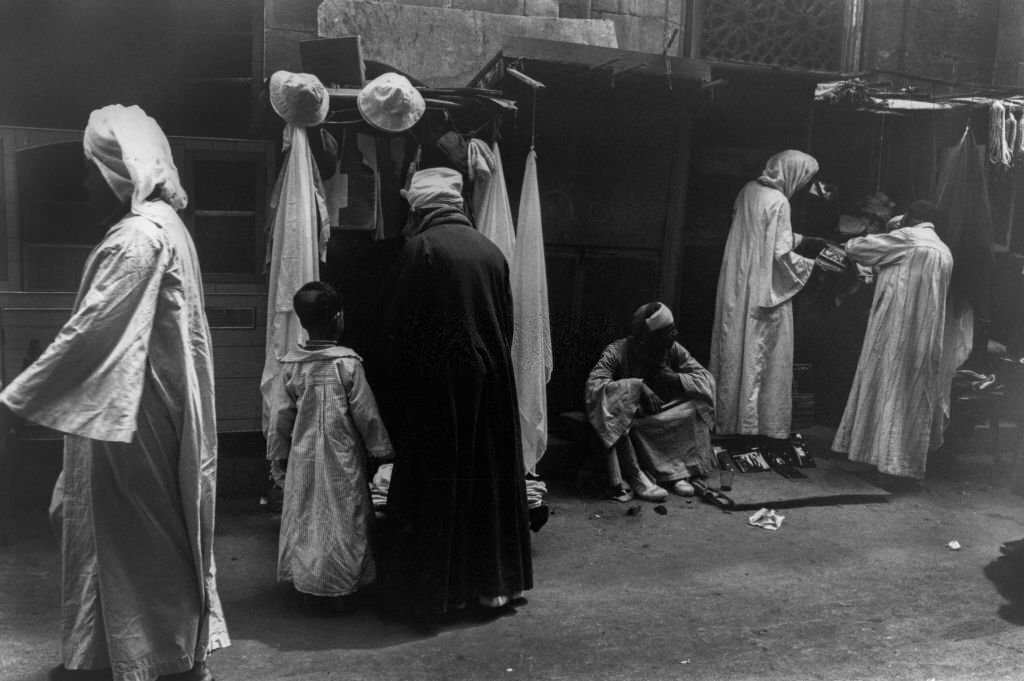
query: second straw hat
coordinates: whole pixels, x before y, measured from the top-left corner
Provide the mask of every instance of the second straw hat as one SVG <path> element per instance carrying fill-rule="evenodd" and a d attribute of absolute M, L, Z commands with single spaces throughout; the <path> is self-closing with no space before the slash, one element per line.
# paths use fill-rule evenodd
<path fill-rule="evenodd" d="M 271 75 L 269 86 L 269 96 L 272 107 L 277 114 L 288 123 L 301 127 L 308 127 L 318 125 L 326 119 L 330 105 L 329 94 L 319 79 L 312 74 L 296 73 L 280 70 Z"/>
<path fill-rule="evenodd" d="M 420 93 L 407 78 L 397 73 L 389 72 L 374 79 L 363 88 L 357 97 L 357 106 L 364 119 L 372 126 L 383 131 L 395 133 L 409 130 L 422 116 L 425 109 L 425 101 Z"/>

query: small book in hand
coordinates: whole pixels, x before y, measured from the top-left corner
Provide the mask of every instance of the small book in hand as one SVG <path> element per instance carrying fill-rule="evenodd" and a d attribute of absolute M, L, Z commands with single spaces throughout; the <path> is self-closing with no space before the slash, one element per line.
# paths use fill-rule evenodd
<path fill-rule="evenodd" d="M 841 246 L 830 244 L 819 252 L 814 264 L 824 270 L 835 272 L 844 272 L 848 265 L 848 258 Z"/>

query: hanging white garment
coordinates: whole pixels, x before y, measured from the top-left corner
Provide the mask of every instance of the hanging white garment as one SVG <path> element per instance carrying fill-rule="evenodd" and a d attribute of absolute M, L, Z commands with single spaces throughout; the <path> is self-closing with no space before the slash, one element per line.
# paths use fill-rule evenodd
<path fill-rule="evenodd" d="M 280 358 L 305 340 L 305 333 L 292 307 L 293 295 L 303 284 L 319 279 L 318 257 L 326 258 L 326 244 L 330 234 L 330 224 L 322 187 L 310 148 L 306 129 L 288 124 L 284 132 L 286 157 L 274 190 L 270 206 L 271 216 L 267 325 L 264 366 L 261 379 L 261 393 L 263 397 L 263 427 L 265 432 L 268 424 L 268 391 L 280 368 Z M 318 233 L 318 223 L 324 226 Z"/>
<path fill-rule="evenodd" d="M 490 170 L 485 174 L 478 170 L 472 173 L 474 185 L 474 217 L 478 230 L 500 248 L 507 261 L 511 264 L 515 245 L 515 233 L 505 178 L 498 143 L 494 141 L 493 150 L 489 150 L 484 146 L 487 156 L 480 153 L 477 143 L 482 147 L 483 141 L 474 139 L 470 141 L 470 168 L 474 169 L 474 158 L 487 163 Z"/>
<path fill-rule="evenodd" d="M 962 309 L 958 310 L 947 297 L 943 341 L 942 377 L 940 384 L 943 390 L 943 414 L 946 419 L 950 418 L 952 380 L 957 371 L 969 357 L 973 349 L 973 342 L 975 318 L 973 308 L 970 304 L 965 303 Z M 932 446 L 937 447 L 941 442 Z"/>
<path fill-rule="evenodd" d="M 745 434 L 784 438 L 790 435 L 792 401 L 793 329 L 792 297 L 801 290 L 811 275 L 814 260 L 800 256 L 792 250 L 798 242 L 791 229 L 789 200 L 783 192 L 751 181 L 741 191 L 737 198 L 718 283 L 709 368 L 715 377 L 717 388 L 716 423 L 719 434 Z"/>
<path fill-rule="evenodd" d="M 533 471 L 537 462 L 545 451 L 547 440 L 547 410 L 546 387 L 552 371 L 552 357 L 547 286 L 540 201 L 535 150 L 530 150 L 527 160 L 519 209 L 517 234 L 511 264 L 510 275 L 514 315 L 512 358 L 516 381 L 521 425 L 524 466 L 527 471 Z"/>

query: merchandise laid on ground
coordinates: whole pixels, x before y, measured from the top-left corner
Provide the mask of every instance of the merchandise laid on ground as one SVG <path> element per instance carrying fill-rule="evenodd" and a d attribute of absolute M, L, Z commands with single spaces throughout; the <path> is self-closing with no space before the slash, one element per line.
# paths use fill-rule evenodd
<path fill-rule="evenodd" d="M 884 502 L 890 493 L 855 475 L 856 465 L 843 460 L 812 456 L 810 446 L 798 432 L 786 446 L 759 444 L 756 438 L 717 438 L 714 445 L 720 471 L 730 464 L 738 475 L 729 476 L 728 472 L 721 478 L 726 481 L 731 477 L 731 485 L 723 485 L 719 481 L 711 480 L 713 486 L 722 487 L 732 501 L 736 510 L 755 510 L 765 507 L 779 508 L 825 504 Z"/>

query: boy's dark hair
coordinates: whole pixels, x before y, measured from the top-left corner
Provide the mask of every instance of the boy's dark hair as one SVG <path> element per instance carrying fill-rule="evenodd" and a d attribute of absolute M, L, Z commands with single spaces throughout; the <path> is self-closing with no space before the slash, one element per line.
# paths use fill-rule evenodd
<path fill-rule="evenodd" d="M 330 323 L 342 309 L 342 296 L 329 284 L 318 280 L 304 284 L 293 296 L 293 307 L 303 327 L 307 329 Z"/>
<path fill-rule="evenodd" d="M 916 200 L 909 205 L 905 215 L 905 219 L 915 224 L 922 222 L 934 223 L 938 216 L 938 208 L 932 203 L 922 200 Z"/>

